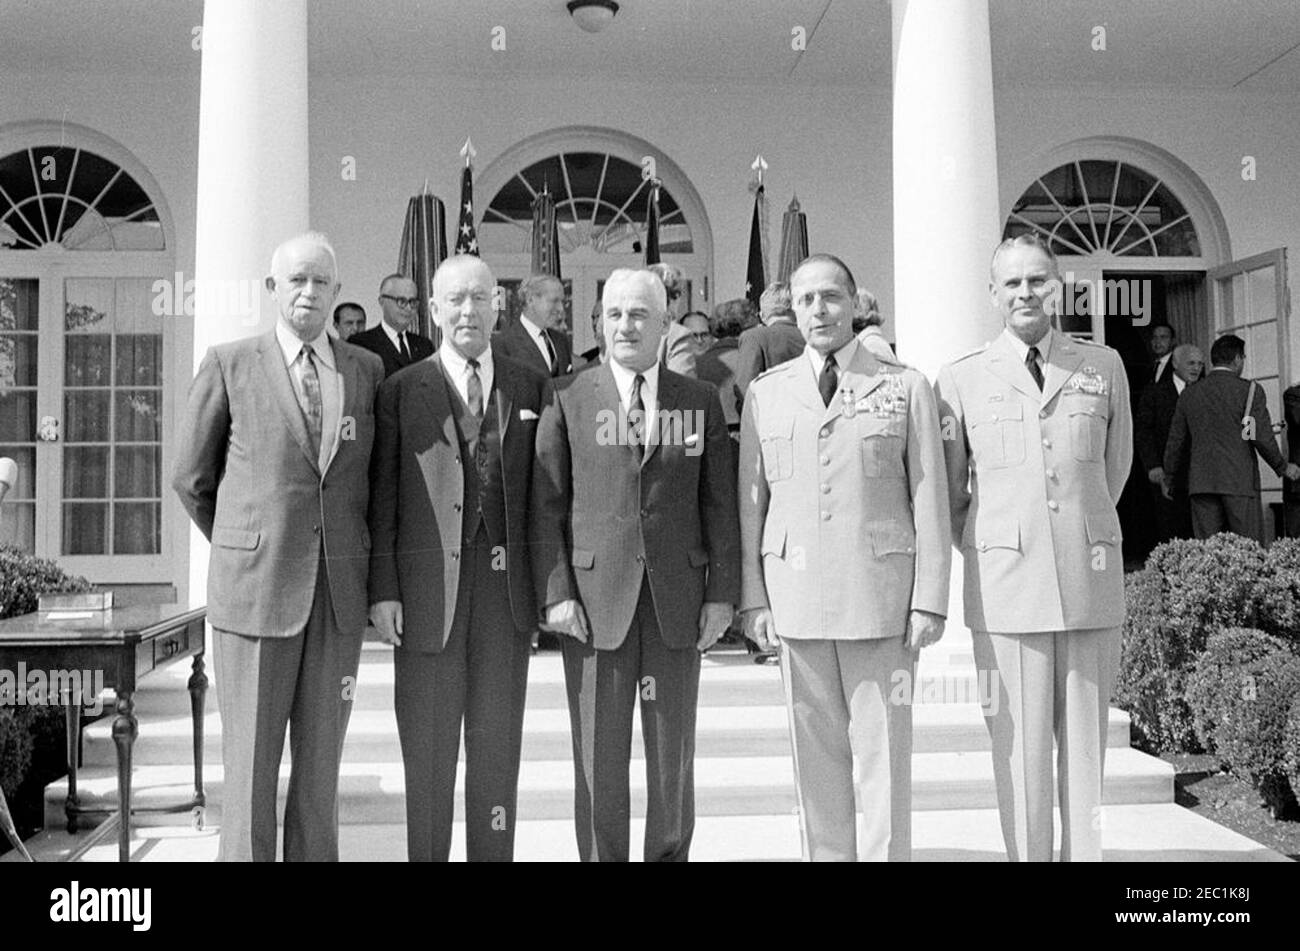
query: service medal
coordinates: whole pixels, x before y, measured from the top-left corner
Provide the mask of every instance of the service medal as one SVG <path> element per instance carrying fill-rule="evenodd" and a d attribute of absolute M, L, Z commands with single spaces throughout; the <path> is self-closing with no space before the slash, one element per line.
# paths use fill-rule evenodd
<path fill-rule="evenodd" d="M 855 417 L 857 410 L 856 401 L 852 389 L 843 389 L 841 393 L 842 413 L 845 418 L 851 418 Z"/>

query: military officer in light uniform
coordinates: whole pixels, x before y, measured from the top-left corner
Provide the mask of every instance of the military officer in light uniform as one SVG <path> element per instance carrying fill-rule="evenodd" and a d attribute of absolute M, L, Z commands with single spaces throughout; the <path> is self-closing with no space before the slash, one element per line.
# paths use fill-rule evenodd
<path fill-rule="evenodd" d="M 742 422 L 740 478 L 743 607 L 747 634 L 763 649 L 779 641 L 791 726 L 805 858 L 811 860 L 908 860 L 911 852 L 911 700 L 917 650 L 941 637 L 948 601 L 951 544 L 943 452 L 933 392 L 923 374 L 875 356 L 852 335 L 855 285 L 847 266 L 830 255 L 813 255 L 791 277 L 797 323 L 808 344 L 802 355 L 755 378 L 748 391 Z M 855 830 L 854 760 L 862 812 L 860 829 Z"/>
<path fill-rule="evenodd" d="M 991 298 L 1004 320 L 1004 331 L 982 350 L 964 356 L 941 370 L 936 386 L 944 434 L 954 538 L 963 553 L 965 622 L 972 629 L 976 664 L 997 685 L 998 697 L 986 710 L 1005 846 L 1010 860 L 1051 861 L 1053 848 L 1053 736 L 1059 748 L 1057 778 L 1062 820 L 1061 860 L 1100 860 L 1102 782 L 1109 699 L 1118 664 L 1120 631 L 1125 611 L 1120 529 L 1115 507 L 1129 473 L 1132 456 L 1132 426 L 1126 373 L 1114 349 L 1074 339 L 1051 327 L 1048 302 L 1061 285 L 1056 259 L 1040 239 L 1027 235 L 1001 242 L 991 262 Z"/>

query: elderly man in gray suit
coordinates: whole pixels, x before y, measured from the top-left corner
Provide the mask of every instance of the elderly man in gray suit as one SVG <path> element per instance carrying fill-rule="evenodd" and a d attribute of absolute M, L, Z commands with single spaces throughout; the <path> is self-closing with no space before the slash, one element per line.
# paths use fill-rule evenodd
<path fill-rule="evenodd" d="M 273 861 L 276 854 L 278 777 L 285 732 L 289 728 L 292 763 L 284 823 L 284 858 L 289 861 L 338 860 L 337 781 L 366 620 L 368 466 L 374 434 L 374 404 L 384 371 L 379 356 L 329 338 L 325 328 L 338 287 L 335 253 L 325 236 L 309 232 L 277 247 L 266 283 L 279 309 L 275 329 L 265 334 L 212 347 L 204 357 L 190 391 L 186 420 L 181 428 L 173 486 L 194 523 L 212 543 L 208 577 L 208 618 L 213 628 L 217 691 L 223 722 L 224 787 L 219 860 Z"/>
<path fill-rule="evenodd" d="M 750 386 L 742 422 L 740 480 L 745 632 L 763 649 L 779 641 L 790 716 L 806 860 L 908 860 L 911 852 L 911 707 L 917 650 L 941 637 L 947 608 L 951 551 L 947 488 L 937 411 L 929 382 L 917 371 L 881 361 L 854 337 L 852 329 L 856 287 L 849 269 L 836 257 L 818 254 L 806 259 L 791 276 L 794 310 L 807 343 L 804 354 L 757 377 Z M 855 835 L 854 758 L 863 820 Z"/>

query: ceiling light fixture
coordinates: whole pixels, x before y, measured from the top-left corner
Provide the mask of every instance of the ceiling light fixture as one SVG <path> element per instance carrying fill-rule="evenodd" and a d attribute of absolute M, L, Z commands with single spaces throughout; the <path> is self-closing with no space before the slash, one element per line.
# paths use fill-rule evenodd
<path fill-rule="evenodd" d="M 619 4 L 610 0 L 571 0 L 567 5 L 568 12 L 581 29 L 589 33 L 602 32 L 613 20 L 619 9 Z"/>

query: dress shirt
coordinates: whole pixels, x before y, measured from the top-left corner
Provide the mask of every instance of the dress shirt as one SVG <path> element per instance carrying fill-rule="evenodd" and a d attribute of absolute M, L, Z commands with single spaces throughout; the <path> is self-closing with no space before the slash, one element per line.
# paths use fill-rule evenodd
<path fill-rule="evenodd" d="M 856 337 L 852 337 L 849 342 L 831 355 L 835 361 L 837 373 L 837 378 L 842 378 L 843 371 L 850 365 L 860 341 Z M 812 346 L 807 346 L 805 351 L 811 364 L 814 378 L 814 383 L 818 383 L 826 360 L 821 353 Z"/>
<path fill-rule="evenodd" d="M 1038 365 L 1046 377 L 1045 370 L 1048 363 L 1054 336 L 1054 332 L 1050 327 L 1042 338 L 1033 345 L 1039 350 Z M 1022 364 L 1027 364 L 1028 352 L 1031 345 L 1026 343 L 1005 327 L 1003 332 L 1015 350 Z"/>
<path fill-rule="evenodd" d="M 1152 380 L 1154 381 L 1158 381 L 1172 355 L 1171 353 L 1160 358 L 1156 363 Z"/>
<path fill-rule="evenodd" d="M 533 323 L 526 315 L 520 314 L 520 322 L 531 338 L 541 354 L 545 363 L 553 374 L 556 368 L 552 361 L 551 354 L 548 350 L 545 330 Z M 560 358 L 556 347 L 554 351 L 556 362 Z M 554 348 L 553 340 L 550 345 Z"/>
<path fill-rule="evenodd" d="M 410 330 L 404 331 L 400 334 L 381 318 L 380 325 L 398 353 L 403 355 L 408 361 L 414 355 L 411 346 L 409 338 Z M 402 333 L 407 336 L 404 349 Z"/>
<path fill-rule="evenodd" d="M 468 362 L 445 338 L 439 350 L 440 358 L 447 370 L 462 401 L 468 406 L 469 402 L 468 391 Z M 494 375 L 494 362 L 490 345 L 476 358 L 479 365 L 478 374 L 482 387 L 485 415 L 492 403 L 491 398 Z"/>
<path fill-rule="evenodd" d="M 342 377 L 336 366 L 334 353 L 327 333 L 323 327 L 321 334 L 310 342 L 320 384 L 322 401 L 322 427 L 320 453 L 317 461 L 322 474 L 326 471 L 337 446 L 342 417 L 341 409 L 344 401 L 344 385 Z M 281 322 L 276 322 L 276 334 L 290 377 L 290 382 L 296 391 L 298 385 L 292 367 L 301 352 L 304 342 Z"/>
<path fill-rule="evenodd" d="M 643 430 L 647 446 L 659 442 L 658 411 L 658 400 L 657 396 L 660 364 L 657 362 L 639 374 L 644 378 L 641 390 L 641 399 L 645 414 L 645 425 Z M 624 413 L 629 411 L 633 387 L 637 373 L 624 367 L 615 360 L 611 359 L 607 361 L 613 374 L 621 405 Z"/>

